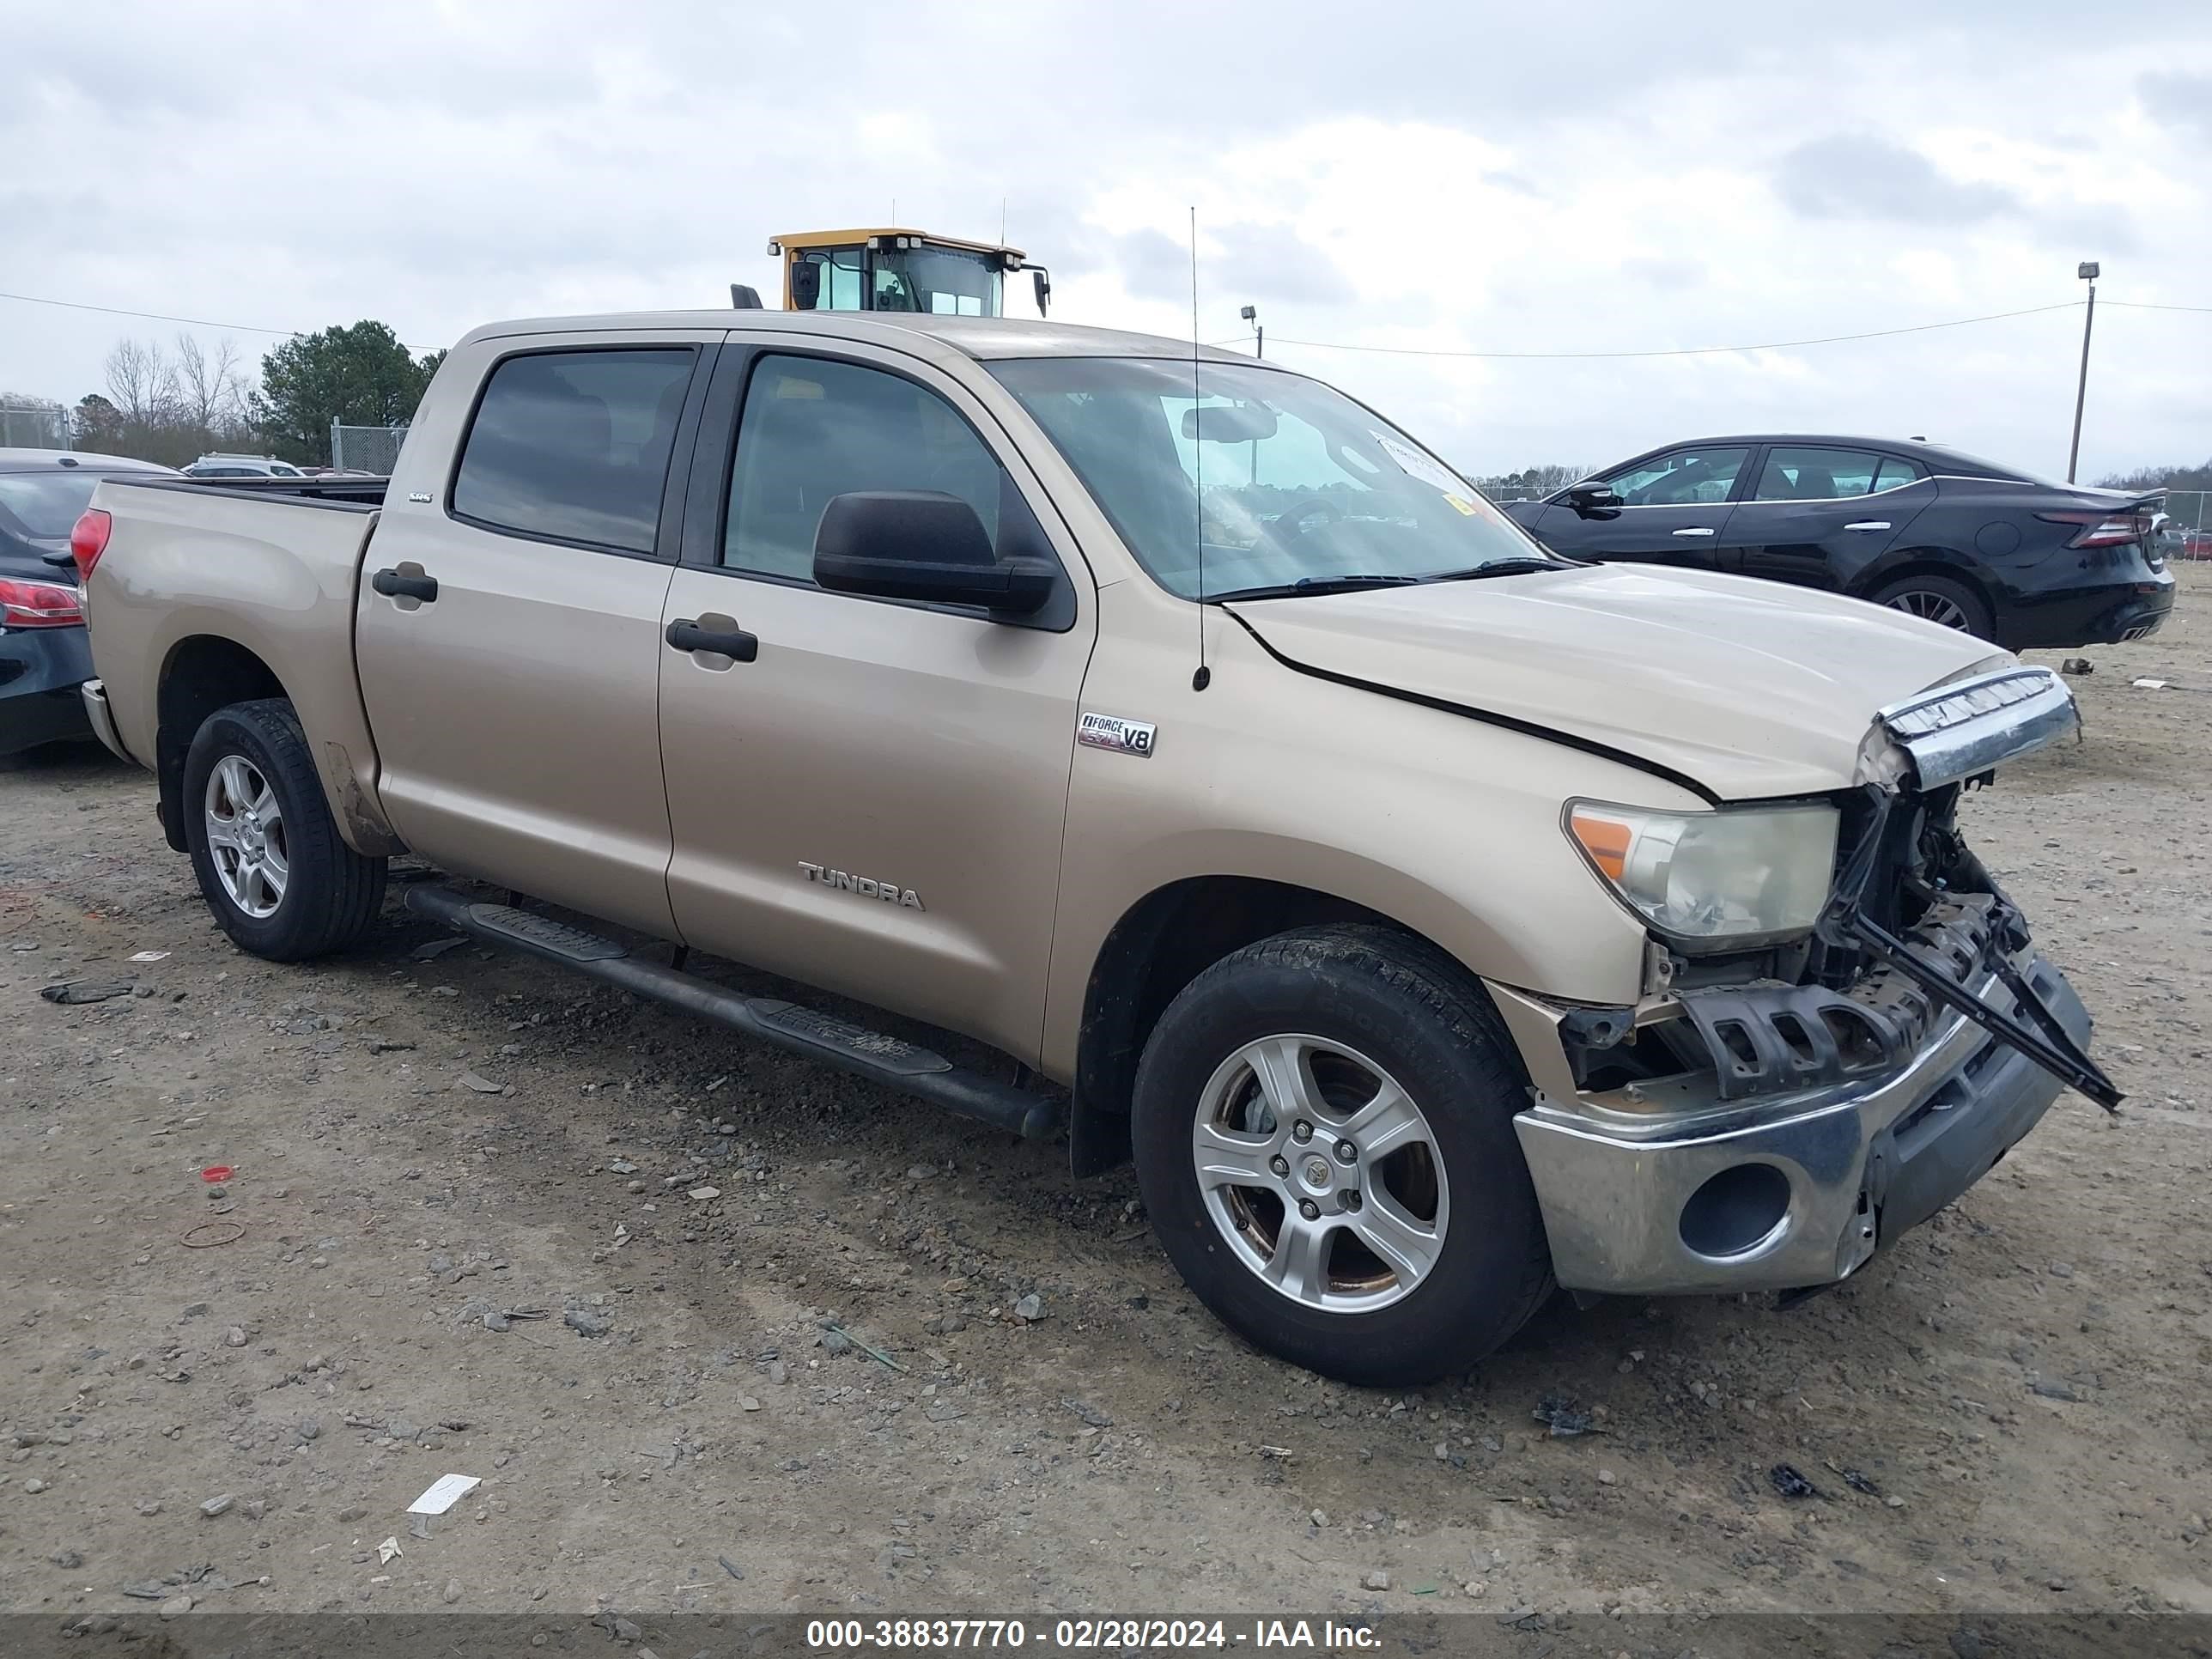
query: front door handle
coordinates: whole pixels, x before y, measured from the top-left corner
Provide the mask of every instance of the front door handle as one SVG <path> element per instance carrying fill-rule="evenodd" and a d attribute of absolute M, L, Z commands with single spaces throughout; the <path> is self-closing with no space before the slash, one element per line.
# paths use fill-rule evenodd
<path fill-rule="evenodd" d="M 387 568 L 375 572 L 372 578 L 372 587 L 377 593 L 392 598 L 410 598 L 426 603 L 434 602 L 438 597 L 439 585 L 436 579 L 422 574 L 404 574 L 398 569 Z"/>
<path fill-rule="evenodd" d="M 1881 520 L 1869 520 L 1850 523 L 1844 526 L 1845 530 L 1854 532 L 1879 532 L 1890 530 L 1892 526 L 1891 521 Z"/>
<path fill-rule="evenodd" d="M 683 619 L 670 623 L 665 635 L 669 647 L 687 653 L 708 653 L 726 656 L 737 661 L 750 663 L 757 659 L 758 649 L 757 635 L 738 629 L 720 629 L 706 628 L 696 619 Z"/>
<path fill-rule="evenodd" d="M 1713 527 L 1686 527 L 1674 530 L 1671 533 L 1674 537 L 1690 538 L 1702 538 L 1713 537 L 1717 532 Z"/>

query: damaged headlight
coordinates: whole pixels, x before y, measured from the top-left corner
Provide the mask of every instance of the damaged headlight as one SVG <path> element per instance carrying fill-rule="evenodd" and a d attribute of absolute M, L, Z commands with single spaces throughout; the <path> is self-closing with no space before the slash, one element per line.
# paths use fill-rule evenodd
<path fill-rule="evenodd" d="M 1819 803 L 1691 813 L 1659 812 L 1593 802 L 1571 802 L 1565 818 L 1571 837 L 1607 884 L 1656 932 L 1683 941 L 1747 945 L 1803 933 L 1814 923 L 1829 892 L 1839 828 L 1837 808 Z"/>

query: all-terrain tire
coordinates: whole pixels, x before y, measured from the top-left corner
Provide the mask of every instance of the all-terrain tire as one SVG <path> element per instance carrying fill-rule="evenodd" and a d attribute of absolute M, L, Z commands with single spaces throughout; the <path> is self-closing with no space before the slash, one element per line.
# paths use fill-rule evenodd
<path fill-rule="evenodd" d="M 289 699 L 265 699 L 230 705 L 209 716 L 194 736 L 186 756 L 179 805 L 199 888 L 222 929 L 244 951 L 271 961 L 293 962 L 325 955 L 355 944 L 372 925 L 380 908 L 386 884 L 386 861 L 358 854 L 343 842 L 331 817 L 304 732 Z M 265 867 L 273 855 L 283 861 L 282 892 L 269 904 L 276 886 L 261 877 L 225 878 L 224 869 L 237 870 L 236 847 L 216 837 L 250 836 Z M 274 804 L 241 827 L 240 795 Z M 219 769 L 242 787 L 210 791 Z"/>
<path fill-rule="evenodd" d="M 1139 1182 L 1155 1229 L 1188 1285 L 1226 1323 L 1261 1348 L 1317 1372 L 1364 1386 L 1411 1385 L 1462 1373 L 1513 1335 L 1554 1290 L 1539 1205 L 1511 1120 L 1529 1097 L 1525 1069 L 1486 992 L 1460 965 L 1428 943 L 1381 925 L 1342 924 L 1288 932 L 1234 952 L 1202 972 L 1170 1004 L 1151 1036 L 1139 1065 L 1133 1103 L 1133 1142 Z M 1358 1055 L 1415 1103 L 1428 1138 L 1413 1149 L 1440 1169 L 1449 1217 L 1436 1227 L 1431 1263 L 1380 1305 L 1338 1309 L 1304 1301 L 1273 1285 L 1207 1200 L 1193 1140 L 1241 1052 L 1285 1033 L 1311 1041 L 1304 1076 L 1319 1077 L 1321 1063 L 1357 1077 L 1340 1055 Z M 1313 1150 L 1337 1148 L 1339 1118 L 1318 1121 L 1310 1143 L 1282 1143 L 1296 1170 L 1324 1171 Z M 1325 1226 L 1352 1227 L 1348 1196 L 1318 1193 Z M 1345 1246 L 1335 1241 L 1322 1248 L 1325 1282 Z M 1253 1113 L 1260 1079 L 1253 1070 L 1239 1110 Z M 1248 1221 L 1254 1206 L 1230 1188 Z"/>

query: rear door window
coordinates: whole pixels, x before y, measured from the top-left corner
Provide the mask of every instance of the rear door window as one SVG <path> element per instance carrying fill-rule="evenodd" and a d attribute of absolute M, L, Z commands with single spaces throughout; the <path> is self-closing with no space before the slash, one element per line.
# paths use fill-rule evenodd
<path fill-rule="evenodd" d="M 1862 496 L 1870 492 L 1881 459 L 1870 453 L 1832 447 L 1777 445 L 1769 449 L 1753 500 L 1762 501 L 1821 501 Z"/>
<path fill-rule="evenodd" d="M 529 353 L 507 358 L 494 369 L 474 416 L 452 488 L 453 514 L 488 528 L 533 538 L 638 554 L 653 553 L 673 441 L 696 358 L 691 348 L 668 348 Z"/>

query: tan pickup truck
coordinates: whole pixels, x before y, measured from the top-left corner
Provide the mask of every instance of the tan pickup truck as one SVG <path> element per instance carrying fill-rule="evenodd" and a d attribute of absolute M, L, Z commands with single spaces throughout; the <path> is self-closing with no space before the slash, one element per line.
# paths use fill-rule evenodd
<path fill-rule="evenodd" d="M 1255 1343 L 1338 1377 L 1395 1383 L 1458 1371 L 1510 1336 L 1557 1285 L 1581 1293 L 1798 1290 L 1834 1284 L 1981 1176 L 2070 1084 L 2108 1105 L 2118 1097 L 2085 1051 L 2089 1018 L 1956 827 L 1964 789 L 2075 725 L 2064 684 L 1965 635 L 1854 601 L 1711 574 L 1555 558 L 1386 418 L 1314 380 L 1229 354 L 1097 330 L 956 317 L 691 313 L 520 321 L 478 329 L 444 361 L 389 481 L 104 482 L 76 534 L 97 672 L 87 707 L 111 748 L 157 774 L 162 825 L 240 948 L 288 961 L 349 946 L 378 915 L 387 856 L 402 851 L 507 894 L 413 884 L 410 908 L 1027 1136 L 1066 1136 L 1079 1173 L 1132 1158 L 1155 1228 L 1193 1290 Z M 925 1045 L 690 971 L 708 952 L 975 1041 Z"/>

